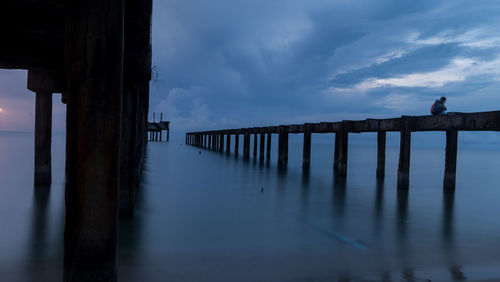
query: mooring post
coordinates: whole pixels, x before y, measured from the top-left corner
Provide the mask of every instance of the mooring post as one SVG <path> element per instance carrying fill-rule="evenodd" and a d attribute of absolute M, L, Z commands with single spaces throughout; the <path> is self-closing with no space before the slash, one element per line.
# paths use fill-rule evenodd
<path fill-rule="evenodd" d="M 457 152 L 457 147 L 458 131 L 454 129 L 446 131 L 446 142 L 445 165 L 444 186 L 444 190 L 454 190 L 456 183 L 456 174 Z"/>
<path fill-rule="evenodd" d="M 259 160 L 262 161 L 264 160 L 265 150 L 265 134 L 266 133 L 262 132 L 260 134 L 260 143 L 259 156 Z"/>
<path fill-rule="evenodd" d="M 284 165 L 287 163 L 288 159 L 288 127 L 280 124 L 279 129 L 279 137 L 278 144 L 279 142 L 278 155 L 278 164 L 280 165 Z"/>
<path fill-rule="evenodd" d="M 153 122 L 155 122 L 155 112 L 153 112 Z"/>
<path fill-rule="evenodd" d="M 341 129 L 337 134 L 339 135 L 338 154 L 338 175 L 342 177 L 348 176 L 347 175 L 348 151 L 348 131 L 346 130 L 344 122 L 343 122 Z"/>
<path fill-rule="evenodd" d="M 229 154 L 230 154 L 231 142 L 231 135 L 232 134 L 228 133 L 226 135 L 226 153 Z"/>
<path fill-rule="evenodd" d="M 340 156 L 339 151 L 341 140 L 341 136 L 338 131 L 336 133 L 335 131 L 334 150 L 334 163 L 333 167 L 335 172 L 337 172 L 339 169 L 339 162 Z"/>
<path fill-rule="evenodd" d="M 68 88 L 66 148 L 66 176 L 64 250 L 63 280 L 75 282 L 84 281 L 117 281 L 117 244 L 120 146 L 123 80 L 123 62 L 124 0 L 103 0 L 99 1 L 70 1 L 67 10 L 68 15 L 66 23 L 66 63 L 68 74 Z"/>
<path fill-rule="evenodd" d="M 266 156 L 267 160 L 270 160 L 271 154 L 271 147 L 272 133 L 270 129 L 269 130 L 267 134 L 267 138 L 266 151 Z"/>
<path fill-rule="evenodd" d="M 377 136 L 377 143 L 378 147 L 377 156 L 377 167 L 376 174 L 377 178 L 384 178 L 385 176 L 385 167 L 386 147 L 386 131 L 378 131 Z"/>
<path fill-rule="evenodd" d="M 35 140 L 34 183 L 36 185 L 51 185 L 51 151 L 52 117 L 52 93 L 40 91 L 36 93 L 35 126 Z"/>
<path fill-rule="evenodd" d="M 411 133 L 412 121 L 411 117 L 407 116 L 402 116 L 401 121 L 400 151 L 398 171 L 398 189 L 409 189 L 409 180 L 410 162 L 411 140 Z"/>
<path fill-rule="evenodd" d="M 244 147 L 243 149 L 244 153 L 244 157 L 245 159 L 249 159 L 250 155 L 250 134 L 247 129 L 246 131 L 245 129 L 244 136 Z"/>
<path fill-rule="evenodd" d="M 169 138 L 170 134 L 168 133 L 170 133 L 169 126 L 167 128 L 167 137 L 166 141 L 169 142 Z"/>
<path fill-rule="evenodd" d="M 254 139 L 253 149 L 253 153 L 254 159 L 257 155 L 258 141 L 257 137 L 257 133 L 255 132 L 254 131 L 254 136 L 253 140 Z"/>
<path fill-rule="evenodd" d="M 311 141 L 312 125 L 307 123 L 304 126 L 304 131 L 303 150 L 303 169 L 308 170 L 310 167 L 311 144 Z"/>

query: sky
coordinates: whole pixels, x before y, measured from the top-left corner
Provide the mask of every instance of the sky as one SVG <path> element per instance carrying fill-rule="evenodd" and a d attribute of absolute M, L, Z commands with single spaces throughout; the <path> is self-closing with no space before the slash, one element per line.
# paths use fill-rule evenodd
<path fill-rule="evenodd" d="M 164 118 L 170 120 L 172 129 L 177 132 L 340 120 L 391 117 L 428 114 L 433 101 L 442 96 L 448 97 L 447 105 L 450 112 L 466 112 L 500 110 L 500 1 L 431 0 L 413 1 L 389 0 L 215 0 L 155 0 L 154 5 L 152 42 L 153 50 L 154 80 L 151 84 L 150 112 L 163 112 Z M 34 95 L 26 89 L 26 72 L 0 70 L 0 130 L 32 131 L 34 123 Z M 54 131 L 64 131 L 64 106 L 54 96 Z"/>

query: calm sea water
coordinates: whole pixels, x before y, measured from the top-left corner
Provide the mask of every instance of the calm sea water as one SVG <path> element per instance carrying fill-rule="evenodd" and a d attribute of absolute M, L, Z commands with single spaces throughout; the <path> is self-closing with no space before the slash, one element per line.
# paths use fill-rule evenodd
<path fill-rule="evenodd" d="M 144 176 L 136 197 L 136 214 L 133 220 L 121 220 L 119 231 L 119 281 L 423 281 L 500 280 L 500 168 L 500 152 L 475 149 L 459 150 L 456 191 L 452 194 L 443 193 L 444 149 L 420 149 L 416 144 L 412 150 L 410 190 L 406 192 L 396 190 L 398 147 L 387 147 L 386 179 L 378 182 L 375 177 L 376 147 L 350 144 L 347 180 L 337 179 L 332 172 L 333 146 L 314 136 L 310 173 L 304 174 L 301 169 L 301 142 L 291 139 L 288 168 L 280 171 L 276 165 L 276 138 L 274 138 L 272 159 L 269 163 L 193 148 L 175 140 L 170 143 L 152 143 L 148 145 Z M 64 137 L 55 135 L 53 141 L 53 185 L 49 188 L 33 187 L 33 138 L 32 134 L 0 133 L 0 281 L 58 281 L 62 278 L 64 215 Z"/>

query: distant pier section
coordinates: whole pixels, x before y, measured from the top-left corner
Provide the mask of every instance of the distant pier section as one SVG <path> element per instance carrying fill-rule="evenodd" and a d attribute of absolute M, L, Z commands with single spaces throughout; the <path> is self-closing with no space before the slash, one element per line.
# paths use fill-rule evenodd
<path fill-rule="evenodd" d="M 148 134 L 148 140 L 151 141 L 159 141 L 161 142 L 163 140 L 162 135 L 162 131 L 166 131 L 166 141 L 169 142 L 170 131 L 169 127 L 170 123 L 170 121 L 163 121 L 163 116 L 161 112 L 160 115 L 160 120 L 159 122 L 155 122 L 155 114 L 153 111 L 153 122 L 148 122 L 147 128 Z"/>
<path fill-rule="evenodd" d="M 250 139 L 252 135 L 254 139 L 253 146 L 253 157 L 258 157 L 261 161 L 270 159 L 272 134 L 278 134 L 278 163 L 281 167 L 288 163 L 288 134 L 303 134 L 303 169 L 307 171 L 310 167 L 311 141 L 312 133 L 335 133 L 333 169 L 339 177 L 347 176 L 348 139 L 349 133 L 377 132 L 377 143 L 378 147 L 376 173 L 378 178 L 385 178 L 386 132 L 400 132 L 400 150 L 398 172 L 398 189 L 409 189 L 411 132 L 437 131 L 446 131 L 446 142 L 445 167 L 443 185 L 445 190 L 454 190 L 456 181 L 457 143 L 459 131 L 500 131 L 500 111 L 463 113 L 450 113 L 446 115 L 432 116 L 403 116 L 399 118 L 381 119 L 369 119 L 356 121 L 348 120 L 337 122 L 325 122 L 233 129 L 196 132 L 190 132 L 186 134 L 186 144 L 230 154 L 231 150 L 231 135 L 235 135 L 234 154 L 238 155 L 240 134 L 243 136 L 243 155 L 245 159 L 250 159 Z"/>

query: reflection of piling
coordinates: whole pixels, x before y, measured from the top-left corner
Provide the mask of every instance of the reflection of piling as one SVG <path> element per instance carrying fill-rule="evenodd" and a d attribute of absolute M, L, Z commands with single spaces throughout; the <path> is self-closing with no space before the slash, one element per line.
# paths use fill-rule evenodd
<path fill-rule="evenodd" d="M 400 150 L 398 172 L 398 188 L 404 190 L 409 188 L 411 140 L 411 133 L 421 131 L 445 131 L 447 135 L 445 173 L 443 184 L 445 190 L 451 190 L 455 188 L 456 177 L 457 145 L 458 131 L 500 131 L 500 111 L 491 112 L 469 113 L 470 114 L 458 113 L 439 116 L 404 116 L 400 118 L 384 119 L 371 119 L 356 121 L 309 123 L 297 125 L 286 125 L 199 132 L 191 132 L 186 134 L 186 142 L 189 142 L 189 136 L 202 136 L 206 134 L 212 137 L 212 142 L 216 142 L 214 136 L 225 136 L 229 139 L 231 135 L 235 135 L 235 154 L 238 155 L 238 136 L 243 134 L 243 154 L 246 159 L 250 158 L 250 137 L 254 135 L 253 155 L 256 159 L 258 153 L 260 161 L 265 158 L 270 159 L 272 134 L 278 134 L 278 162 L 279 166 L 286 166 L 288 159 L 288 142 L 289 134 L 295 134 L 300 133 L 304 134 L 302 163 L 305 170 L 310 169 L 311 143 L 311 137 L 313 133 L 334 133 L 335 137 L 333 169 L 338 177 L 347 177 L 348 153 L 348 137 L 350 133 L 373 132 L 377 133 L 377 158 L 376 171 L 377 178 L 385 178 L 386 132 L 400 132 Z M 258 143 L 257 134 L 260 134 L 260 147 Z M 221 149 L 216 146 L 212 150 Z M 227 141 L 228 147 L 231 141 Z"/>

